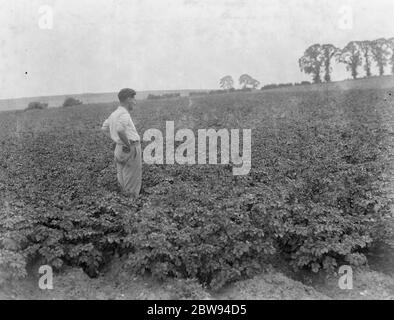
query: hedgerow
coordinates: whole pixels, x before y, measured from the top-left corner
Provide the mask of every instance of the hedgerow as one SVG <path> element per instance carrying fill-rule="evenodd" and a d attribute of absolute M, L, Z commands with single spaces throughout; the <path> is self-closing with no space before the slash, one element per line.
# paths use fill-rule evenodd
<path fill-rule="evenodd" d="M 30 102 L 26 108 L 25 111 L 32 110 L 37 110 L 47 109 L 48 107 L 48 103 L 44 103 L 35 101 L 31 102 Z"/>
<path fill-rule="evenodd" d="M 62 106 L 65 107 L 75 106 L 83 104 L 82 101 L 79 100 L 73 97 L 67 97 L 64 101 Z"/>
<path fill-rule="evenodd" d="M 232 176 L 232 165 L 144 165 L 141 197 L 136 202 L 123 197 L 118 192 L 110 140 L 99 131 L 99 127 L 114 106 L 87 106 L 83 110 L 73 109 L 50 110 L 36 119 L 33 114 L 28 128 L 34 128 L 34 135 L 15 139 L 10 121 L 17 121 L 18 115 L 6 114 L 0 136 L 0 189 L 2 196 L 0 207 L 0 271 L 12 276 L 25 276 L 27 264 L 38 257 L 58 269 L 64 264 L 82 267 L 91 276 L 96 276 L 116 252 L 123 258 L 126 266 L 139 273 L 149 272 L 157 278 L 175 277 L 194 278 L 216 290 L 230 281 L 252 276 L 263 269 L 266 258 L 276 254 L 284 255 L 295 269 L 303 268 L 332 270 L 342 262 L 355 265 L 365 263 L 364 250 L 388 233 L 386 226 L 391 203 L 382 186 L 386 183 L 390 152 L 388 141 L 389 133 L 386 122 L 390 107 L 381 101 L 379 91 L 348 91 L 329 96 L 325 93 L 270 93 L 206 96 L 196 99 L 192 111 L 188 107 L 188 98 L 162 102 L 145 101 L 134 120 L 141 134 L 149 127 L 164 130 L 165 120 L 176 120 L 185 113 L 194 131 L 200 128 L 252 128 L 252 169 L 247 176 Z"/>

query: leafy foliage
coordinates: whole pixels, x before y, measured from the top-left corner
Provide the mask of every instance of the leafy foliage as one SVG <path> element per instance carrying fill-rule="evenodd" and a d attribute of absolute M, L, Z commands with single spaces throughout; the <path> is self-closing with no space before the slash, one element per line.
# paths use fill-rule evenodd
<path fill-rule="evenodd" d="M 349 43 L 341 50 L 341 54 L 338 57 L 338 61 L 342 63 L 346 64 L 346 69 L 351 72 L 353 79 L 356 79 L 358 75 L 358 67 L 362 65 L 362 53 L 361 51 L 359 42 L 353 41 Z"/>
<path fill-rule="evenodd" d="M 260 84 L 260 82 L 249 75 L 247 74 L 242 74 L 239 78 L 239 84 L 244 88 L 251 88 L 256 89 Z"/>
<path fill-rule="evenodd" d="M 312 75 L 314 83 L 321 83 L 321 70 L 324 65 L 325 72 L 324 79 L 327 83 L 331 81 L 331 60 L 335 57 L 337 62 L 345 64 L 347 71 L 350 71 L 353 79 L 357 79 L 358 75 L 358 67 L 364 63 L 364 69 L 366 73 L 366 77 L 372 77 L 371 66 L 373 59 L 379 71 L 380 76 L 384 75 L 385 68 L 390 62 L 392 74 L 394 74 L 394 38 L 384 39 L 386 38 L 380 38 L 375 40 L 351 41 L 343 48 L 338 48 L 331 44 L 314 44 L 307 48 L 303 55 L 299 60 L 299 65 L 302 72 Z"/>
<path fill-rule="evenodd" d="M 194 278 L 213 288 L 219 288 L 229 281 L 251 276 L 263 268 L 265 259 L 274 253 L 286 255 L 293 267 L 331 270 L 342 261 L 354 264 L 365 263 L 363 252 L 375 240 L 379 240 L 391 231 L 385 227 L 389 214 L 389 199 L 382 186 L 387 182 L 389 127 L 386 123 L 392 113 L 391 105 L 381 99 L 382 91 L 364 90 L 334 92 L 267 92 L 201 96 L 195 99 L 193 109 L 189 108 L 189 98 L 142 102 L 134 119 L 140 133 L 154 127 L 165 132 L 165 120 L 176 120 L 195 131 L 200 128 L 252 128 L 252 169 L 247 176 L 232 176 L 232 165 L 203 166 L 157 165 L 143 166 L 143 190 L 140 198 L 135 202 L 118 194 L 111 141 L 100 133 L 100 125 L 114 106 L 109 104 L 86 106 L 83 110 L 78 108 L 50 110 L 39 116 L 30 113 L 25 130 L 34 130 L 34 135 L 16 137 L 15 130 L 23 114 L 17 113 L 3 113 L 0 119 L 0 190 L 2 197 L 0 204 L 0 270 L 14 276 L 23 276 L 28 263 L 38 256 L 58 269 L 63 264 L 81 266 L 90 276 L 96 276 L 116 252 L 125 258 L 129 267 L 139 273 L 148 272 L 161 279 L 168 277 Z"/>
<path fill-rule="evenodd" d="M 63 103 L 63 107 L 67 107 L 81 105 L 82 103 L 83 102 L 75 98 L 71 97 L 67 97 Z"/>
<path fill-rule="evenodd" d="M 28 110 L 32 110 L 39 109 L 37 110 L 47 109 L 48 107 L 48 103 L 37 102 L 37 101 L 35 102 L 30 102 L 25 110 L 27 111 Z"/>
<path fill-rule="evenodd" d="M 261 90 L 272 89 L 285 87 L 289 87 L 293 86 L 293 83 L 281 83 L 279 84 L 268 84 L 261 87 Z"/>
<path fill-rule="evenodd" d="M 321 44 L 314 44 L 309 47 L 305 50 L 304 55 L 298 60 L 299 66 L 301 71 L 312 75 L 313 81 L 315 83 L 321 83 L 321 70 L 324 63 L 324 57 Z"/>
<path fill-rule="evenodd" d="M 360 50 L 363 56 L 364 60 L 364 67 L 366 74 L 367 78 L 368 77 L 372 76 L 371 67 L 371 62 L 373 58 L 372 49 L 372 42 L 367 40 L 365 41 L 361 41 L 357 42 Z"/>
<path fill-rule="evenodd" d="M 231 90 L 229 89 L 234 88 L 234 82 L 233 78 L 229 75 L 227 75 L 220 79 L 219 83 L 221 88 L 223 88 L 225 90 Z"/>
<path fill-rule="evenodd" d="M 178 98 L 182 95 L 179 93 L 167 93 L 165 94 L 159 95 L 149 94 L 147 97 L 147 99 L 152 100 L 166 99 L 171 98 Z"/>
<path fill-rule="evenodd" d="M 327 83 L 331 81 L 331 74 L 332 70 L 331 63 L 332 58 L 338 55 L 340 51 L 339 48 L 338 48 L 331 44 L 322 44 L 322 49 L 324 57 L 324 66 L 325 72 L 324 79 Z"/>

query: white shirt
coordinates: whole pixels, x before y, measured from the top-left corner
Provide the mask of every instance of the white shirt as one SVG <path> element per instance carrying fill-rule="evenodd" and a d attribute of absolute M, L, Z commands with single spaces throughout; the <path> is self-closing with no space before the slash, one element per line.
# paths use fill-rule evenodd
<path fill-rule="evenodd" d="M 137 141 L 136 140 L 140 141 L 140 137 L 137 132 L 133 122 L 131 118 L 130 114 L 124 106 L 120 106 L 103 122 L 102 129 L 106 131 L 109 129 L 109 133 L 111 138 L 115 143 L 119 144 L 123 144 L 117 132 L 123 130 L 129 140 Z"/>

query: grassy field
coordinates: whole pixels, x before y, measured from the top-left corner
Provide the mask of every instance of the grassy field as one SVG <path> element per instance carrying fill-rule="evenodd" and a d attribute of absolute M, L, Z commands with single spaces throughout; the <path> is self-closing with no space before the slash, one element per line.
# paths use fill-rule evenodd
<path fill-rule="evenodd" d="M 104 103 L 109 103 L 117 100 L 117 92 L 110 92 L 106 93 L 94 93 L 74 94 L 64 95 L 33 97 L 29 97 L 14 99 L 0 99 L 0 111 L 11 110 L 22 110 L 26 108 L 30 102 L 37 102 L 48 103 L 49 108 L 62 106 L 64 100 L 68 97 L 73 97 L 81 101 L 85 104 Z M 139 91 L 136 97 L 137 100 L 142 100 L 146 99 L 149 94 L 160 95 L 168 93 L 172 93 L 176 92 L 181 94 L 181 96 L 188 96 L 189 92 L 199 91 L 201 90 L 153 90 L 151 91 Z"/>
<path fill-rule="evenodd" d="M 106 93 L 90 93 L 50 96 L 34 97 L 30 97 L 14 99 L 0 99 L 0 111 L 11 110 L 22 110 L 26 108 L 30 102 L 37 101 L 47 103 L 49 107 L 60 107 L 63 103 L 66 97 L 71 96 L 81 101 L 85 104 L 106 103 L 117 101 L 117 92 L 110 92 Z M 394 76 L 384 76 L 382 77 L 374 77 L 366 79 L 350 80 L 339 81 L 323 85 L 305 85 L 280 89 L 281 92 L 308 91 L 312 90 L 316 91 L 325 90 L 335 90 L 364 89 L 372 89 L 379 88 L 388 90 L 394 88 Z M 160 95 L 167 93 L 179 93 L 184 97 L 188 96 L 190 92 L 203 91 L 209 91 L 209 89 L 205 90 L 160 90 L 144 91 L 138 92 L 137 100 L 144 100 L 149 94 Z M 271 89 L 266 91 L 274 92 L 278 89 Z"/>
<path fill-rule="evenodd" d="M 136 298 L 270 298 L 275 299 L 394 298 L 392 258 L 388 249 L 373 249 L 377 242 L 390 241 L 393 187 L 393 144 L 394 106 L 389 77 L 344 84 L 305 88 L 286 89 L 159 101 L 140 101 L 132 116 L 140 136 L 150 127 L 165 131 L 165 121 L 174 121 L 177 129 L 252 129 L 252 169 L 247 176 L 232 176 L 231 165 L 143 165 L 143 188 L 140 200 L 133 202 L 119 195 L 110 140 L 99 131 L 100 125 L 116 106 L 114 102 L 25 112 L 9 111 L 0 113 L 0 143 L 1 239 L 0 253 L 4 298 Z M 35 266 L 47 262 L 58 270 L 58 287 L 53 293 L 43 293 L 34 286 L 37 277 Z M 345 292 L 337 288 L 336 270 L 340 264 L 352 264 L 356 270 L 353 291 Z M 10 277 L 23 275 L 30 270 L 26 279 L 17 281 Z"/>

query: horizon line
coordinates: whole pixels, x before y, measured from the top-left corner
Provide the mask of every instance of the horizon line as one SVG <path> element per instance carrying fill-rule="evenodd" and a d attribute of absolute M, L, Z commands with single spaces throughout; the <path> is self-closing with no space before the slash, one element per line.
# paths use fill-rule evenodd
<path fill-rule="evenodd" d="M 28 99 L 35 98 L 56 97 L 67 96 L 82 95 L 86 95 L 90 94 L 94 95 L 101 94 L 116 94 L 119 92 L 117 91 L 107 91 L 103 92 L 85 92 L 75 93 L 53 94 L 42 95 L 32 96 L 24 96 L 18 97 L 4 98 L 0 98 L 0 101 L 9 100 Z M 214 90 L 219 90 L 215 88 L 205 88 L 197 89 L 193 88 L 195 89 L 150 89 L 136 90 L 138 96 L 138 92 L 146 92 L 165 91 L 193 91 Z"/>
<path fill-rule="evenodd" d="M 104 92 L 87 92 L 75 93 L 53 94 L 44 95 L 30 96 L 26 96 L 10 98 L 0 98 L 0 101 L 14 100 L 29 99 L 37 98 L 56 97 L 69 96 L 86 95 L 113 94 L 117 94 L 118 91 L 106 91 Z M 197 89 L 195 88 L 191 89 L 191 88 L 187 89 L 183 88 L 184 89 L 150 89 L 136 90 L 138 96 L 138 92 L 146 92 L 169 91 L 200 91 L 215 90 L 219 90 L 222 88 L 201 88 Z M 356 79 L 349 78 L 345 78 L 328 82 L 322 82 L 317 84 L 324 84 L 341 82 L 346 81 L 360 80 L 379 77 L 393 77 L 394 74 L 385 74 L 383 75 L 373 75 L 369 77 L 364 76 Z M 264 85 L 268 85 L 272 83 L 268 83 L 261 86 L 261 88 L 255 90 L 260 90 Z M 288 82 L 294 84 L 298 82 Z M 312 82 L 308 80 L 312 84 L 316 84 Z M 283 84 L 282 82 L 277 84 Z"/>

